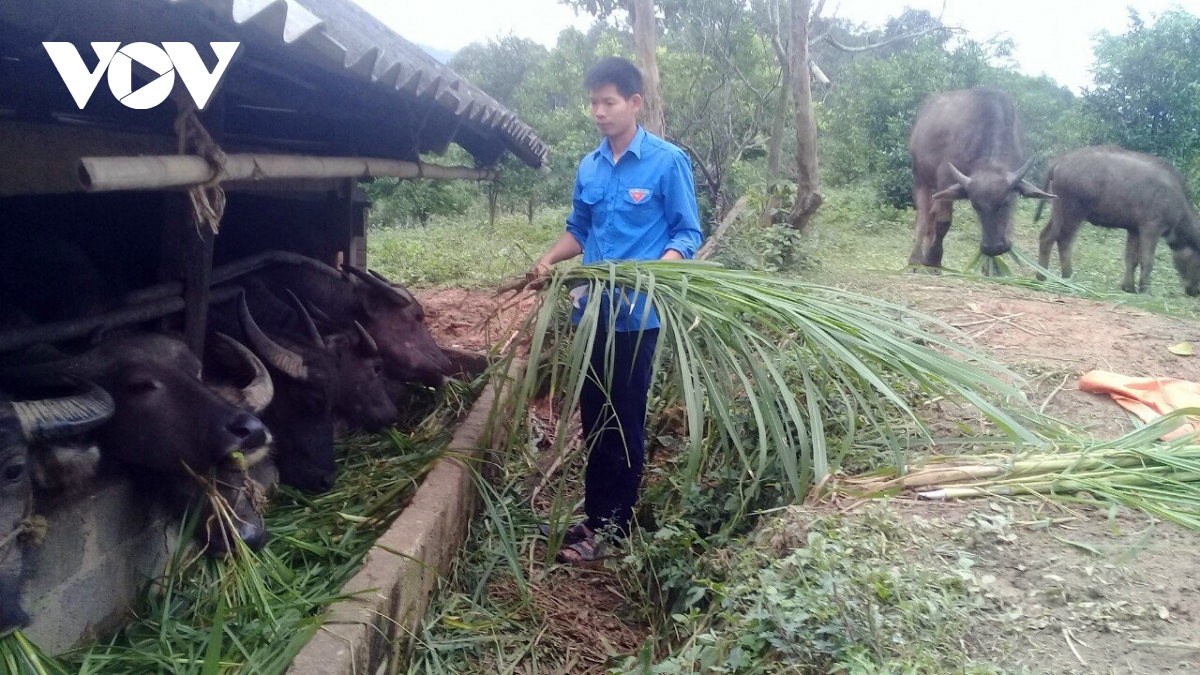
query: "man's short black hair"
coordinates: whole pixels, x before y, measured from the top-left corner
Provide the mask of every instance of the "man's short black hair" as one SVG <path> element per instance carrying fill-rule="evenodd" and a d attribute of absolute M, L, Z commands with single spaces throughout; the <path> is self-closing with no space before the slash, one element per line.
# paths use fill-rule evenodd
<path fill-rule="evenodd" d="M 608 57 L 593 65 L 586 74 L 584 81 L 585 88 L 589 91 L 611 84 L 615 86 L 623 98 L 630 99 L 634 94 L 643 94 L 643 78 L 639 69 L 627 59 L 619 57 Z"/>

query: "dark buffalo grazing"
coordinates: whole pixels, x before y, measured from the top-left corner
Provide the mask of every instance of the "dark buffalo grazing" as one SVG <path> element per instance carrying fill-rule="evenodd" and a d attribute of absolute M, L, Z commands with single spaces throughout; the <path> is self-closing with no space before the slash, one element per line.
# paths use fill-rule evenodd
<path fill-rule="evenodd" d="M 1079 148 L 1056 158 L 1048 171 L 1046 185 L 1059 197 L 1053 205 L 1050 220 L 1039 236 L 1039 264 L 1046 269 L 1052 248 L 1057 243 L 1062 276 L 1072 275 L 1072 247 L 1081 224 L 1085 220 L 1101 227 L 1124 229 L 1127 233 L 1124 277 L 1120 288 L 1129 293 L 1148 292 L 1158 238 L 1163 237 L 1172 251 L 1173 261 L 1189 297 L 1200 294 L 1200 235 L 1196 211 L 1188 195 L 1184 179 L 1174 167 L 1157 156 L 1134 152 L 1110 145 Z M 1139 265 L 1141 274 L 1135 287 L 1134 274 Z M 1040 217 L 1040 207 L 1034 221 Z"/>
<path fill-rule="evenodd" d="M 258 325 L 247 303 L 247 293 L 240 293 L 230 318 L 228 308 L 213 307 L 212 327 L 235 336 L 266 364 L 275 390 L 274 398 L 262 413 L 262 419 L 272 431 L 275 441 L 275 460 L 282 482 L 307 492 L 325 492 L 333 486 L 337 473 L 334 446 L 333 402 L 338 396 L 336 368 L 332 356 L 315 336 L 301 339 L 277 333 L 269 335 Z"/>
<path fill-rule="evenodd" d="M 1003 91 L 985 88 L 931 94 L 923 103 L 910 136 L 909 147 L 913 168 L 914 198 L 917 210 L 914 247 L 909 259 L 909 264 L 937 268 L 942 265 L 943 241 L 952 223 L 953 201 L 968 199 L 978 215 L 982 227 L 981 252 L 988 256 L 998 256 L 1010 251 L 1012 210 L 1017 195 L 1041 199 L 1054 198 L 1024 179 L 1034 160 L 1024 160 L 1020 129 L 1011 97 Z"/>
<path fill-rule="evenodd" d="M 103 454 L 135 469 L 151 485 L 159 488 L 185 486 L 193 474 L 200 476 L 254 463 L 264 455 L 271 438 L 265 426 L 253 415 L 229 403 L 201 381 L 201 363 L 181 341 L 162 335 L 147 334 L 112 337 L 79 356 L 5 369 L 3 375 L 9 383 L 63 373 L 92 380 L 112 395 L 116 407 L 112 418 L 94 432 Z M 247 512 L 248 525 L 239 531 L 251 547 L 262 547 L 266 534 Z M 239 395 L 254 402 L 269 396 L 260 380 Z M 168 491 L 163 496 L 177 497 Z"/>
<path fill-rule="evenodd" d="M 416 383 L 438 388 L 453 374 L 454 368 L 433 338 L 424 322 L 424 311 L 420 304 L 408 290 L 387 280 L 374 272 L 368 272 L 346 265 L 346 275 L 331 268 L 306 265 L 275 265 L 256 274 L 274 289 L 289 289 L 320 312 L 326 320 L 344 329 L 359 321 L 375 343 L 388 377 L 403 383 Z"/>
<path fill-rule="evenodd" d="M 28 624 L 29 618 L 22 609 L 20 600 L 23 565 L 21 550 L 28 520 L 33 512 L 33 488 L 29 466 L 29 447 L 31 443 L 52 442 L 76 435 L 87 433 L 110 418 L 114 411 L 114 401 L 103 390 L 87 382 L 83 392 L 49 399 L 14 401 L 7 395 L 0 395 L 0 635 Z"/>
<path fill-rule="evenodd" d="M 326 323 L 320 331 L 305 305 L 290 289 L 284 288 L 279 296 L 255 275 L 240 280 L 247 293 L 247 302 L 256 323 L 270 335 L 284 335 L 308 344 L 321 345 L 333 359 L 337 394 L 332 406 L 339 426 L 376 431 L 395 423 L 399 414 L 385 387 L 382 359 L 376 342 L 357 320 L 349 326 L 337 326 Z"/>

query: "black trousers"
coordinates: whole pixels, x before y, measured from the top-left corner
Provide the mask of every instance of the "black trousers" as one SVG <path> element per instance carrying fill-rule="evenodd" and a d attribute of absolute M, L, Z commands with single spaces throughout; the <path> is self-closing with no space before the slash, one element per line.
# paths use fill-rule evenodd
<path fill-rule="evenodd" d="M 606 357 L 607 327 L 602 326 L 597 332 L 591 359 L 591 371 L 582 389 L 580 403 L 584 442 L 590 451 L 585 476 L 585 508 L 588 527 L 595 530 L 613 526 L 621 536 L 628 534 L 643 470 L 648 392 L 652 378 L 653 357 L 658 336 L 658 329 L 628 332 L 614 332 L 614 359 L 612 364 L 611 383 L 606 396 Z"/>

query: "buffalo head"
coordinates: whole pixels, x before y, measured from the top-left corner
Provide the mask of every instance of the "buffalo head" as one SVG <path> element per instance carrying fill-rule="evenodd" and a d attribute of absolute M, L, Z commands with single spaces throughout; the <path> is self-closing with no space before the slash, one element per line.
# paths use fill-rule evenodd
<path fill-rule="evenodd" d="M 318 335 L 302 341 L 279 336 L 268 336 L 256 323 L 246 303 L 245 294 L 240 294 L 238 302 L 238 319 L 247 344 L 270 369 L 275 389 L 274 399 L 263 413 L 263 419 L 274 432 L 276 448 L 275 458 L 281 481 L 308 492 L 322 492 L 332 488 L 337 474 L 334 446 L 333 403 L 338 394 L 335 364 Z"/>
<path fill-rule="evenodd" d="M 374 432 L 396 422 L 399 413 L 385 386 L 384 363 L 378 344 L 366 329 L 356 320 L 353 329 L 330 334 L 326 342 L 335 360 L 339 381 L 339 396 L 334 409 L 348 425 Z"/>
<path fill-rule="evenodd" d="M 994 257 L 1002 255 L 1011 249 L 1012 211 L 1017 195 L 1040 199 L 1054 198 L 1023 178 L 1034 163 L 1031 159 L 1014 172 L 1002 166 L 990 166 L 978 169 L 970 176 L 965 175 L 951 163 L 946 162 L 944 166 L 948 175 L 954 182 L 947 188 L 932 195 L 933 200 L 969 200 L 977 214 L 981 224 L 982 234 L 980 249 L 983 254 Z"/>
<path fill-rule="evenodd" d="M 453 371 L 453 366 L 436 343 L 424 323 L 425 318 L 423 308 L 413 295 L 401 286 L 395 285 L 373 271 L 367 272 L 346 264 L 345 268 L 357 280 L 356 291 L 360 296 L 365 317 L 364 326 L 377 343 L 388 375 L 403 382 L 415 382 L 434 387 L 443 385 Z"/>
<path fill-rule="evenodd" d="M 88 432 L 108 420 L 114 411 L 113 401 L 106 392 L 89 383 L 80 383 L 84 389 L 82 393 L 53 398 L 12 402 L 7 396 L 0 396 L 0 635 L 28 624 L 28 617 L 21 608 L 20 597 L 22 570 L 21 548 L 23 535 L 33 512 L 33 496 L 28 451 L 28 443 L 49 442 Z"/>
<path fill-rule="evenodd" d="M 1185 293 L 1189 296 L 1194 297 L 1200 295 L 1200 250 L 1186 245 L 1172 250 L 1173 264 L 1183 281 Z"/>
<path fill-rule="evenodd" d="M 271 437 L 260 419 L 223 399 L 215 390 L 201 381 L 201 362 L 181 341 L 162 335 L 125 335 L 106 340 L 82 355 L 6 371 L 7 376 L 29 376 L 44 373 L 65 373 L 83 376 L 102 386 L 112 397 L 116 406 L 111 420 L 95 433 L 104 454 L 136 469 L 157 488 L 167 488 L 163 496 L 172 500 L 189 496 L 186 485 L 193 480 L 191 474 L 202 476 L 237 462 L 263 455 Z M 270 398 L 270 382 L 257 381 L 237 393 L 243 399 L 257 401 Z M 251 543 L 265 535 L 253 531 L 248 533 Z"/>
<path fill-rule="evenodd" d="M 253 551 L 259 551 L 267 542 L 268 534 L 263 518 L 267 488 L 250 476 L 258 466 L 271 463 L 270 447 L 263 447 L 230 459 L 213 467 L 206 478 L 211 489 L 202 495 L 199 482 L 189 480 L 182 487 L 190 502 L 203 499 L 202 520 L 198 533 L 209 555 L 222 556 L 234 549 L 234 537 L 241 540 Z M 205 380 L 213 379 L 213 370 L 221 370 L 228 375 L 218 383 L 209 382 L 220 397 L 254 416 L 262 414 L 274 398 L 274 387 L 266 367 L 249 349 L 228 335 L 216 332 L 208 343 L 205 365 Z M 214 508 L 214 502 L 222 502 L 225 508 Z"/>
<path fill-rule="evenodd" d="M 266 446 L 268 431 L 256 417 L 227 403 L 200 380 L 201 362 L 181 341 L 161 335 L 133 335 L 106 341 L 73 362 L 66 369 L 91 378 L 111 393 L 116 403 L 116 413 L 110 423 L 100 430 L 98 437 L 105 453 L 129 464 L 160 471 L 179 472 L 184 465 L 196 472 L 203 472 L 226 461 L 236 453 L 252 452 Z"/>

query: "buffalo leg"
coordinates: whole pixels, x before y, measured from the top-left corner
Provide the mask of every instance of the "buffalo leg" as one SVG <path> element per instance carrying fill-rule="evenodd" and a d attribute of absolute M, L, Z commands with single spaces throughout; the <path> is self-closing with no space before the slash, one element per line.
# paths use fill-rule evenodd
<path fill-rule="evenodd" d="M 1127 238 L 1125 254 L 1125 274 L 1120 288 L 1127 293 L 1136 293 L 1136 288 L 1134 282 L 1134 273 L 1140 257 L 1139 251 L 1140 247 L 1139 238 L 1137 232 L 1130 230 L 1127 234 Z"/>
<path fill-rule="evenodd" d="M 1073 247 L 1080 228 L 1083 222 L 1083 218 L 1073 214 L 1068 215 L 1064 212 L 1061 216 L 1057 240 L 1060 264 L 1060 272 L 1063 279 L 1070 278 L 1073 274 Z"/>
<path fill-rule="evenodd" d="M 931 194 L 928 188 L 921 186 L 914 189 L 917 216 L 914 231 L 914 246 L 909 258 L 909 265 L 914 268 L 924 264 L 931 223 L 931 216 L 930 211 L 932 204 Z"/>
<path fill-rule="evenodd" d="M 1138 288 L 1138 293 L 1148 293 L 1150 288 L 1150 281 L 1153 268 L 1159 228 L 1150 223 L 1142 228 L 1139 234 L 1139 247 L 1141 267 Z"/>
<path fill-rule="evenodd" d="M 1062 222 L 1061 206 L 1057 201 L 1052 204 L 1050 218 L 1047 224 L 1039 234 L 1039 244 L 1038 261 L 1040 268 L 1048 270 L 1050 254 L 1055 243 L 1059 241 L 1059 232 Z M 1059 247 L 1060 262 L 1064 260 L 1063 248 L 1060 242 Z M 1036 278 L 1040 281 L 1045 281 L 1045 275 L 1038 273 Z M 1069 275 L 1064 269 L 1062 273 L 1064 278 Z"/>
<path fill-rule="evenodd" d="M 933 225 L 932 238 L 926 249 L 926 256 L 924 264 L 929 267 L 936 269 L 942 267 L 943 249 L 943 241 L 952 224 L 953 202 L 949 201 L 943 201 L 934 203 L 930 216 Z"/>

